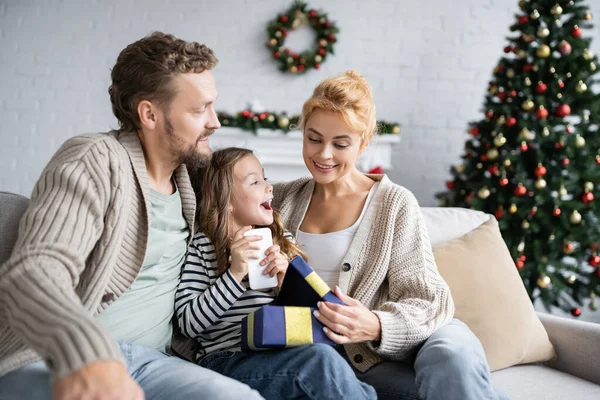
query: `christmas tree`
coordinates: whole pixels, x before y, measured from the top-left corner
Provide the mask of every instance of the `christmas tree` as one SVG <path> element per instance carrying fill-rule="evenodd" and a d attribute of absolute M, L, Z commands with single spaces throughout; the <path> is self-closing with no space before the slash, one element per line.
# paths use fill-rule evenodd
<path fill-rule="evenodd" d="M 532 300 L 540 297 L 546 307 L 555 306 L 579 316 L 583 305 L 587 303 L 592 310 L 598 309 L 596 294 L 600 292 L 600 259 L 598 246 L 600 239 L 600 210 L 595 199 L 600 188 L 600 97 L 593 89 L 597 60 L 589 49 L 590 41 L 583 33 L 591 27 L 592 16 L 583 0 L 524 0 L 519 2 L 518 13 L 502 57 L 494 70 L 485 99 L 482 119 L 469 123 L 462 164 L 451 168 L 452 179 L 447 182 L 447 191 L 437 194 L 443 206 L 466 207 L 494 214 L 498 220 L 503 236 Z"/>

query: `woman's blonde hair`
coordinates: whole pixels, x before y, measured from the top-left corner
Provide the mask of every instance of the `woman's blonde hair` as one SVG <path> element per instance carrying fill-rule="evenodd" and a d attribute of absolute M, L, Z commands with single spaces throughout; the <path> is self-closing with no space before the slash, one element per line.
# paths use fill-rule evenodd
<path fill-rule="evenodd" d="M 357 71 L 349 70 L 338 75 L 324 80 L 316 87 L 312 95 L 304 104 L 298 124 L 299 128 L 304 131 L 306 123 L 316 108 L 340 114 L 349 128 L 353 131 L 361 134 L 364 144 L 368 144 L 372 137 L 377 132 L 375 104 L 373 100 L 371 88 L 366 79 Z"/>
<path fill-rule="evenodd" d="M 223 274 L 227 269 L 229 264 L 230 248 L 234 232 L 233 218 L 230 206 L 233 194 L 235 180 L 233 171 L 236 164 L 242 159 L 254 153 L 248 149 L 231 147 L 218 150 L 213 153 L 210 164 L 206 167 L 190 173 L 190 176 L 197 200 L 196 224 L 199 232 L 203 232 L 211 241 L 215 249 L 218 273 Z M 290 259 L 297 255 L 301 256 L 306 259 L 304 253 L 293 243 L 284 237 L 285 230 L 283 222 L 278 212 L 273 211 L 274 222 L 267 227 L 272 231 L 273 243 L 279 245 L 282 253 Z"/>

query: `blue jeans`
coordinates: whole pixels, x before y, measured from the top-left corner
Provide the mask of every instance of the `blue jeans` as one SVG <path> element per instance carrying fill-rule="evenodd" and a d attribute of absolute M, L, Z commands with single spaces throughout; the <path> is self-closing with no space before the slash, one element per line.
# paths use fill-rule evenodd
<path fill-rule="evenodd" d="M 168 356 L 158 351 L 140 346 L 125 344 L 120 344 L 120 348 L 126 359 L 128 372 L 143 389 L 146 400 L 179 399 L 242 399 L 247 400 L 261 399 L 260 395 L 245 385 L 174 356 Z M 43 362 L 38 362 L 23 367 L 0 377 L 0 400 L 21 400 L 25 399 L 40 400 L 52 400 L 51 373 Z"/>
<path fill-rule="evenodd" d="M 482 345 L 467 325 L 457 319 L 453 319 L 450 323 L 439 329 L 421 346 L 414 360 L 414 364 L 391 361 L 384 361 L 363 373 L 353 368 L 358 378 L 362 381 L 370 384 L 376 389 L 379 399 L 419 399 L 436 400 L 440 399 L 451 400 L 489 400 L 508 399 L 505 395 L 492 387 L 489 368 Z M 347 356 L 341 347 L 340 352 L 348 360 Z"/>
<path fill-rule="evenodd" d="M 287 349 L 237 353 L 226 351 L 210 354 L 201 360 L 200 365 L 242 382 L 257 390 L 267 399 L 345 399 L 376 399 L 376 394 L 373 388 L 357 379 L 351 368 L 332 346 L 321 344 L 311 344 Z"/>

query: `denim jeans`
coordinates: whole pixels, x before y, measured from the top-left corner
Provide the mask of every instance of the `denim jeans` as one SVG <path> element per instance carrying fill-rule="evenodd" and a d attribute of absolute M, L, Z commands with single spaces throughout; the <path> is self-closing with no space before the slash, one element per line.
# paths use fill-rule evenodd
<path fill-rule="evenodd" d="M 201 360 L 200 365 L 242 382 L 257 390 L 266 399 L 342 399 L 346 400 L 357 399 L 376 399 L 376 394 L 373 388 L 357 379 L 350 366 L 331 345 L 319 344 L 313 344 L 286 349 L 255 352 L 240 352 L 236 353 L 227 351 L 210 354 Z"/>
<path fill-rule="evenodd" d="M 450 323 L 439 329 L 419 348 L 413 364 L 393 361 L 385 361 L 380 363 L 363 373 L 353 368 L 356 375 L 361 381 L 368 383 L 376 389 L 379 399 L 419 399 L 436 400 L 440 399 L 451 400 L 491 400 L 508 399 L 505 395 L 492 387 L 489 368 L 482 345 L 467 325 L 457 319 L 453 319 Z M 339 348 L 340 353 L 348 360 L 343 348 Z"/>
<path fill-rule="evenodd" d="M 256 391 L 252 390 L 246 385 L 203 368 L 174 356 L 168 356 L 158 351 L 140 346 L 125 344 L 120 344 L 120 348 L 126 359 L 128 372 L 143 389 L 146 400 L 181 399 L 228 399 L 235 400 L 239 399 L 252 400 L 262 398 Z M 52 400 L 51 373 L 43 362 L 38 362 L 23 367 L 0 377 L 0 400 Z"/>

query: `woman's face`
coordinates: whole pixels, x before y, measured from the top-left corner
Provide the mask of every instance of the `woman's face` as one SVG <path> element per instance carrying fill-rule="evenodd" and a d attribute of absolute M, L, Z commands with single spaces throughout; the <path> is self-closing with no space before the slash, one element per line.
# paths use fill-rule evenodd
<path fill-rule="evenodd" d="M 356 169 L 356 161 L 363 149 L 363 141 L 360 134 L 351 130 L 343 120 L 340 114 L 319 109 L 315 109 L 305 124 L 303 143 L 303 155 L 304 161 L 311 174 L 318 184 L 327 184 L 337 180 Z"/>

